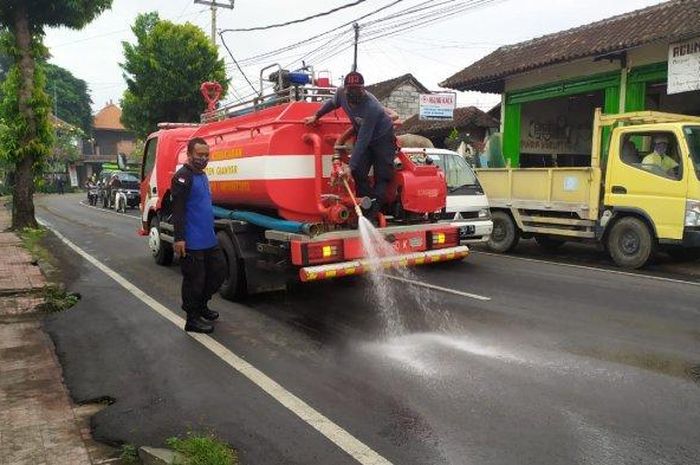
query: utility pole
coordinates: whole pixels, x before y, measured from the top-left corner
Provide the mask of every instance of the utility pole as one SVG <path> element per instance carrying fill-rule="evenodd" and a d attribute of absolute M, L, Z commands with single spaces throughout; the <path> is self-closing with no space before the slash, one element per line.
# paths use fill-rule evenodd
<path fill-rule="evenodd" d="M 354 36 L 354 60 L 353 62 L 352 71 L 357 71 L 357 57 L 358 51 L 359 29 L 359 24 L 355 22 L 354 24 L 353 22 Z"/>
<path fill-rule="evenodd" d="M 211 40 L 214 45 L 216 45 L 216 33 L 217 9 L 218 7 L 230 9 L 234 8 L 234 0 L 218 0 L 194 0 L 194 4 L 200 4 L 210 6 L 211 10 Z"/>

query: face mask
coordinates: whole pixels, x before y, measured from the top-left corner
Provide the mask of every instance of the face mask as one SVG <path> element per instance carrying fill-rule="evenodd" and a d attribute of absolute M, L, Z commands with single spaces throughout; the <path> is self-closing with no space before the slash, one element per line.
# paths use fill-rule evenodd
<path fill-rule="evenodd" d="M 352 105 L 356 105 L 362 102 L 362 101 L 364 97 L 364 92 L 360 91 L 361 92 L 352 91 L 351 92 L 347 92 L 347 98 L 348 102 Z"/>
<path fill-rule="evenodd" d="M 208 164 L 208 158 L 198 157 L 193 157 L 191 161 L 193 167 L 197 169 L 198 170 L 203 171 L 206 167 Z"/>

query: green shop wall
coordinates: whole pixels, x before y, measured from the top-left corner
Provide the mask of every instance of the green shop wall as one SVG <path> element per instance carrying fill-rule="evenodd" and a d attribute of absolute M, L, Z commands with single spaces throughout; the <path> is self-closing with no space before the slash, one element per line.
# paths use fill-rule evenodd
<path fill-rule="evenodd" d="M 646 98 L 646 90 L 647 84 L 665 82 L 667 81 L 667 61 L 639 67 L 631 69 L 628 75 L 625 102 L 625 111 L 638 111 L 645 110 Z"/>
<path fill-rule="evenodd" d="M 504 115 L 503 146 L 503 155 L 511 167 L 518 167 L 520 158 L 520 132 L 522 103 L 524 103 L 580 94 L 593 91 L 604 90 L 604 113 L 614 113 L 619 112 L 620 72 L 609 72 L 585 77 L 552 83 L 527 89 L 519 90 L 507 93 Z M 609 142 L 609 129 L 603 135 L 603 153 L 607 153 L 607 146 Z"/>

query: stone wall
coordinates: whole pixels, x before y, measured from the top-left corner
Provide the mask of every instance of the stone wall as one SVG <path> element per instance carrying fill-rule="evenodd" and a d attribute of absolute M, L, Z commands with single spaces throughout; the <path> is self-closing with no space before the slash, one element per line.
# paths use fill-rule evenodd
<path fill-rule="evenodd" d="M 403 84 L 395 89 L 389 96 L 382 101 L 385 106 L 397 112 L 402 120 L 404 120 L 418 113 L 419 109 L 419 97 L 420 91 L 414 86 L 410 84 Z"/>

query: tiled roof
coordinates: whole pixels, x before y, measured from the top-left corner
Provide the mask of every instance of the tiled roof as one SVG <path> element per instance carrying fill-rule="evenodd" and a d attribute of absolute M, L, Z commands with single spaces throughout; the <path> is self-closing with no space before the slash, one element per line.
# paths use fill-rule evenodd
<path fill-rule="evenodd" d="M 118 106 L 110 102 L 95 114 L 93 124 L 95 129 L 125 130 L 125 129 L 121 122 L 122 111 Z"/>
<path fill-rule="evenodd" d="M 421 121 L 418 115 L 415 115 L 405 121 L 398 132 L 403 134 L 407 133 L 411 133 L 429 136 L 456 128 L 477 127 L 499 127 L 499 122 L 487 114 L 476 107 L 471 106 L 469 107 L 462 107 L 454 109 L 454 119 L 445 121 Z"/>
<path fill-rule="evenodd" d="M 440 86 L 461 90 L 472 90 L 501 93 L 504 88 L 504 77 L 558 63 L 608 54 L 655 42 L 680 41 L 700 34 L 700 0 L 673 0 L 653 6 L 616 16 L 586 25 L 500 48 L 442 82 Z"/>
<path fill-rule="evenodd" d="M 408 73 L 398 77 L 366 86 L 365 89 L 374 95 L 380 101 L 390 96 L 391 92 L 404 83 L 411 83 L 420 91 L 424 93 L 430 93 L 430 91 L 411 74 Z"/>

